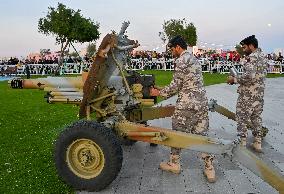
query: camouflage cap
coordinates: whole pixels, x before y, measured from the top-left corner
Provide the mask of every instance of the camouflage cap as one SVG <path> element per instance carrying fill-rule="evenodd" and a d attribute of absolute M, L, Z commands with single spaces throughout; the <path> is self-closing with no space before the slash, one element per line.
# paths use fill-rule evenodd
<path fill-rule="evenodd" d="M 182 37 L 183 36 L 178 35 L 176 36 L 170 40 L 168 44 L 167 43 L 167 48 L 176 47 L 178 45 L 183 48 L 185 47 L 185 49 L 187 45 L 185 41 Z"/>
<path fill-rule="evenodd" d="M 257 42 L 257 38 L 256 40 L 255 35 L 250 35 L 252 36 L 247 37 L 240 42 L 240 45 L 244 46 L 242 45 L 247 45 Z"/>

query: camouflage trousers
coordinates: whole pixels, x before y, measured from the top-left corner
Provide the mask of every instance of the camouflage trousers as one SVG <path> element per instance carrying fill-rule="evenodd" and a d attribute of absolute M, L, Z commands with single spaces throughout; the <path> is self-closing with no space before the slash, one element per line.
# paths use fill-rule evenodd
<path fill-rule="evenodd" d="M 200 109 L 196 110 L 195 109 L 185 110 L 176 109 L 172 118 L 172 126 L 173 130 L 190 133 L 203 135 L 207 135 L 207 132 L 209 128 L 209 124 L 208 109 L 207 107 L 200 107 Z M 181 150 L 180 148 L 171 148 L 171 153 L 174 154 L 180 154 Z"/>
<path fill-rule="evenodd" d="M 262 121 L 261 114 L 263 110 L 263 106 L 264 102 L 263 97 L 261 99 L 260 97 L 256 98 L 249 98 L 244 95 L 240 94 L 237 101 L 236 110 L 236 115 L 237 127 L 238 135 L 242 137 L 247 137 L 248 133 L 248 123 L 253 131 L 253 134 L 256 134 L 256 136 L 262 137 Z"/>

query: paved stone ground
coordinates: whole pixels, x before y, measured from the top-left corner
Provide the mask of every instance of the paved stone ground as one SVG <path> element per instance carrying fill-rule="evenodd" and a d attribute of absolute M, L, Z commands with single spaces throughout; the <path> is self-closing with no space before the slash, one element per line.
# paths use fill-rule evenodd
<path fill-rule="evenodd" d="M 217 155 L 215 165 L 217 177 L 217 182 L 213 184 L 208 184 L 202 173 L 203 162 L 197 157 L 198 153 L 188 150 L 184 150 L 182 154 L 182 166 L 183 172 L 179 175 L 175 175 L 159 170 L 158 167 L 160 162 L 167 159 L 169 155 L 169 148 L 161 146 L 155 147 L 150 147 L 148 143 L 138 142 L 134 146 L 128 147 L 124 147 L 124 160 L 122 169 L 116 180 L 107 188 L 99 193 L 108 194 L 118 193 L 119 194 L 132 194 L 136 193 L 147 194 L 155 194 L 192 193 L 199 194 L 203 193 L 226 194 L 245 194 L 250 193 L 273 194 L 278 192 L 273 188 L 246 168 L 240 165 L 232 163 L 227 159 Z M 265 103 L 263 115 L 263 122 L 270 130 L 263 145 L 264 149 L 264 155 L 260 155 L 276 164 L 284 175 L 284 135 L 283 131 L 284 125 L 283 119 L 284 107 L 284 78 L 277 78 L 275 79 L 268 79 L 265 94 Z M 206 87 L 208 99 L 215 98 L 221 106 L 222 105 L 235 112 L 237 95 L 236 91 L 237 87 L 223 84 Z M 210 137 L 219 137 L 223 139 L 234 139 L 236 136 L 236 123 L 216 113 L 210 113 Z M 171 128 L 171 119 L 168 118 L 154 120 L 149 122 L 150 125 L 167 128 Z M 176 96 L 163 102 L 162 104 L 175 104 Z M 89 192 L 77 192 L 81 194 L 86 194 Z"/>

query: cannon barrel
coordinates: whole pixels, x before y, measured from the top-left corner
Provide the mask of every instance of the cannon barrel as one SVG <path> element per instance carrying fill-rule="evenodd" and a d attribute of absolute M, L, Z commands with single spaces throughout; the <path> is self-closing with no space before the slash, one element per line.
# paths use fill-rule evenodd
<path fill-rule="evenodd" d="M 77 76 L 79 77 L 49 77 L 45 78 L 29 79 L 15 79 L 11 80 L 10 84 L 11 88 L 15 88 L 32 89 L 44 89 L 45 87 L 60 88 L 83 88 L 83 81 L 81 76 Z"/>

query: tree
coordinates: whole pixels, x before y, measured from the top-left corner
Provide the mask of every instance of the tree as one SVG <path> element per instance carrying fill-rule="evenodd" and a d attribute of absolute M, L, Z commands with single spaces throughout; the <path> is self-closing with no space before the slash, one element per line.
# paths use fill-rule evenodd
<path fill-rule="evenodd" d="M 51 49 L 40 49 L 40 55 L 42 60 L 43 60 L 45 56 L 51 53 L 50 50 Z"/>
<path fill-rule="evenodd" d="M 77 52 L 72 52 L 68 54 L 70 55 L 68 56 L 75 58 L 76 58 L 80 57 Z"/>
<path fill-rule="evenodd" d="M 89 58 L 94 56 L 94 55 L 96 52 L 96 44 L 94 43 L 90 43 L 87 47 L 87 52 L 86 50 L 87 54 L 86 52 L 87 57 L 89 57 Z"/>
<path fill-rule="evenodd" d="M 44 56 L 51 53 L 50 49 L 40 49 L 40 52 L 41 56 Z"/>
<path fill-rule="evenodd" d="M 187 23 L 187 22 L 184 17 L 184 19 L 180 20 L 174 19 L 169 20 L 164 22 L 163 26 L 164 34 L 166 35 L 167 39 L 171 39 L 177 35 L 181 35 L 184 39 L 188 45 L 192 46 L 196 45 L 197 39 L 196 28 L 193 23 Z M 163 37 L 163 36 L 160 32 L 158 36 Z M 164 41 L 166 39 L 162 38 L 160 38 Z"/>
<path fill-rule="evenodd" d="M 64 52 L 70 43 L 71 44 L 77 42 L 81 43 L 94 41 L 94 40 L 98 39 L 100 34 L 98 30 L 99 24 L 94 22 L 90 18 L 86 19 L 80 14 L 81 10 L 75 11 L 71 9 L 60 3 L 58 3 L 57 9 L 52 7 L 48 7 L 48 12 L 45 18 L 40 18 L 38 24 L 38 28 L 39 32 L 48 35 L 53 35 L 56 39 L 56 43 L 61 45 L 60 52 L 60 57 L 59 66 L 61 66 L 63 62 Z"/>

